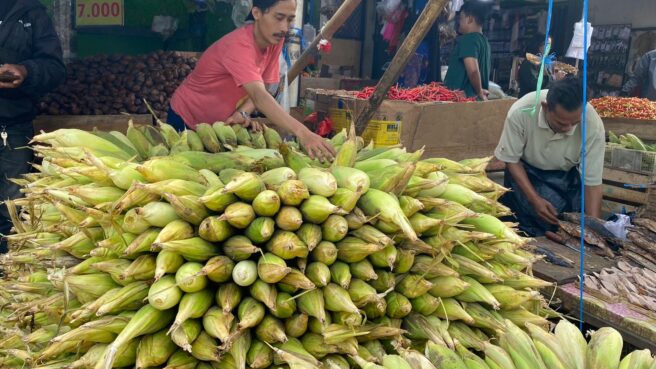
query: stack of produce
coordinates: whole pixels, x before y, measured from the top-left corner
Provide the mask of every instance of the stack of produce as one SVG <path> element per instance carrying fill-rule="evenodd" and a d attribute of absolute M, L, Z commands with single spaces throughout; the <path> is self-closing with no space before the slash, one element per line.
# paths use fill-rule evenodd
<path fill-rule="evenodd" d="M 656 221 L 649 218 L 635 218 L 633 221 L 633 226 L 628 229 L 627 236 L 627 241 L 623 245 L 622 255 L 637 264 L 656 273 Z"/>
<path fill-rule="evenodd" d="M 101 115 L 126 113 L 137 114 L 145 114 L 149 113 L 143 101 L 145 99 L 150 103 L 158 116 L 165 116 L 171 96 L 179 85 L 195 67 L 197 59 L 170 52 L 159 51 L 154 53 L 139 56 L 103 55 L 94 56 L 72 61 L 67 67 L 68 76 L 66 82 L 42 99 L 40 105 L 40 113 L 48 115 Z"/>
<path fill-rule="evenodd" d="M 388 92 L 387 99 L 419 103 L 422 102 L 461 102 L 476 101 L 476 97 L 467 98 L 463 92 L 450 90 L 439 83 L 433 82 L 428 84 L 406 89 L 394 85 Z M 375 87 L 366 87 L 360 91 L 353 92 L 354 96 L 360 99 L 369 99 L 375 90 Z"/>
<path fill-rule="evenodd" d="M 166 125 L 144 131 L 132 126 L 127 134 L 61 130 L 36 136 L 34 149 L 43 159 L 36 172 L 19 180 L 26 198 L 8 202 L 17 234 L 10 236 L 11 252 L 1 259 L 6 278 L 0 287 L 0 367 L 5 368 L 223 368 L 442 368 L 450 363 L 457 368 L 580 368 L 585 359 L 590 369 L 622 349 L 614 334 L 595 334 L 586 352 L 584 340 L 573 326 L 563 323 L 561 343 L 580 342 L 567 357 L 558 355 L 558 344 L 545 332 L 550 314 L 535 288 L 550 285 L 527 274 L 535 257 L 520 249 L 526 241 L 494 216 L 509 212 L 494 200 L 504 191 L 482 174 L 487 160 L 470 160 L 458 163 L 442 159 L 419 160 L 422 152 L 408 153 L 404 149 L 364 147 L 355 135 L 340 134 L 331 140 L 339 152 L 333 164 L 316 163 L 282 142 L 273 130 L 256 135 L 218 123 L 179 135 Z M 519 327 L 526 327 L 534 338 L 529 338 Z M 499 346 L 488 343 L 495 336 Z"/>
<path fill-rule="evenodd" d="M 630 133 L 618 136 L 611 131 L 609 131 L 609 145 L 614 145 L 628 149 L 634 150 L 645 151 L 649 151 L 653 152 L 656 151 L 656 145 L 645 144 L 642 140 L 635 135 Z"/>
<path fill-rule="evenodd" d="M 619 261 L 616 267 L 606 268 L 585 277 L 586 290 L 590 289 L 596 292 L 603 297 L 607 298 L 624 300 L 644 309 L 652 311 L 656 311 L 656 273 L 645 268 L 630 265 L 629 263 L 623 261 Z"/>
<path fill-rule="evenodd" d="M 656 120 L 656 104 L 648 99 L 644 98 L 631 98 L 607 96 L 591 100 L 590 103 L 602 118 L 626 118 L 648 120 Z"/>

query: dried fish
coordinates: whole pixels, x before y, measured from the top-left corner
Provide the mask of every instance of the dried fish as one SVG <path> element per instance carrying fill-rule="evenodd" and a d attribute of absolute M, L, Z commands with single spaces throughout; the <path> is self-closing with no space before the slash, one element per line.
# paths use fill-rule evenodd
<path fill-rule="evenodd" d="M 622 254 L 626 256 L 637 263 L 650 270 L 651 272 L 656 273 L 656 264 L 646 259 L 642 256 L 632 251 L 630 251 L 624 250 Z"/>
<path fill-rule="evenodd" d="M 584 237 L 584 241 L 588 244 L 598 247 L 606 256 L 610 257 L 614 257 L 614 254 L 607 243 L 595 232 L 591 230 L 586 230 Z M 580 238 L 581 236 L 580 227 L 572 223 L 564 221 L 559 222 L 560 228 L 570 235 L 576 238 Z"/>
<path fill-rule="evenodd" d="M 592 231 L 605 240 L 610 245 L 613 250 L 617 250 L 618 248 L 622 246 L 622 240 L 616 237 L 611 232 L 606 229 L 604 220 L 586 215 L 585 220 L 586 232 Z M 580 226 L 581 222 L 581 213 L 563 213 L 563 218 L 567 221 Z"/>
<path fill-rule="evenodd" d="M 651 232 L 656 233 L 656 221 L 653 220 L 648 218 L 637 218 L 633 220 L 633 224 L 649 229 Z"/>
<path fill-rule="evenodd" d="M 627 272 L 633 272 L 633 267 L 628 263 L 624 261 L 620 261 L 617 263 L 617 267 L 621 270 Z"/>

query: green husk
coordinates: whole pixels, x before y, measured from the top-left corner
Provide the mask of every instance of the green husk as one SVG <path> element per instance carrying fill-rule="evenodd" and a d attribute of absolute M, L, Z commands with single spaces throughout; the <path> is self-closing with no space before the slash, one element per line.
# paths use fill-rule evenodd
<path fill-rule="evenodd" d="M 302 180 L 288 180 L 282 183 L 281 183 L 277 191 L 283 205 L 290 206 L 299 206 L 304 200 L 308 199 L 310 195 L 308 189 Z"/>
<path fill-rule="evenodd" d="M 283 206 L 278 213 L 276 217 L 276 226 L 281 229 L 287 231 L 296 231 L 300 229 L 303 224 L 303 217 L 301 211 L 295 207 L 289 206 Z"/>
<path fill-rule="evenodd" d="M 275 221 L 271 218 L 265 217 L 261 217 L 256 219 L 245 229 L 245 235 L 252 241 L 257 244 L 265 243 L 272 237 L 275 229 Z"/>
<path fill-rule="evenodd" d="M 325 241 L 321 241 L 311 252 L 311 259 L 324 264 L 330 266 L 337 260 L 337 256 L 338 252 L 337 247 L 331 242 Z"/>
<path fill-rule="evenodd" d="M 281 204 L 281 200 L 279 195 L 274 191 L 270 190 L 266 190 L 259 193 L 252 202 L 252 206 L 256 214 L 263 217 L 273 217 L 280 210 Z"/>
<path fill-rule="evenodd" d="M 216 283 L 221 283 L 229 281 L 235 264 L 231 259 L 226 256 L 215 256 L 207 261 L 207 262 L 203 268 L 201 274 L 206 275 L 209 280 Z"/>

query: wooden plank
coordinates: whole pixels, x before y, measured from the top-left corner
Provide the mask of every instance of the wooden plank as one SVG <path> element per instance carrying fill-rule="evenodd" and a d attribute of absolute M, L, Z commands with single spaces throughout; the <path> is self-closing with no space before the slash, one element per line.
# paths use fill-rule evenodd
<path fill-rule="evenodd" d="M 633 305 L 624 302 L 614 303 L 609 303 L 586 293 L 585 292 L 583 300 L 583 312 L 585 322 L 595 327 L 611 326 L 619 331 L 625 341 L 641 349 L 647 348 L 651 350 L 656 350 L 656 321 L 650 317 L 633 308 Z M 570 315 L 578 318 L 579 314 L 579 291 L 574 283 L 571 283 L 557 287 L 554 296 L 561 301 L 563 310 Z M 545 295 L 549 291 L 544 291 Z"/>
<path fill-rule="evenodd" d="M 629 202 L 637 204 L 644 204 L 648 203 L 649 197 L 649 192 L 642 192 L 630 189 L 605 184 L 602 186 L 603 196 L 605 198 L 609 198 L 617 200 L 621 200 L 621 202 Z"/>
<path fill-rule="evenodd" d="M 555 282 L 559 285 L 577 280 L 579 274 L 580 254 L 577 250 L 573 250 L 563 245 L 554 242 L 544 237 L 537 237 L 530 244 L 549 250 L 557 256 L 564 257 L 572 261 L 573 267 L 566 267 L 553 264 L 543 260 L 537 262 L 533 264 L 533 272 L 535 276 L 551 282 Z M 597 272 L 604 268 L 611 267 L 614 265 L 614 261 L 603 257 L 594 253 L 595 249 L 590 247 L 586 247 L 586 252 L 585 269 L 587 273 Z"/>
<path fill-rule="evenodd" d="M 639 209 L 635 206 L 621 203 L 610 200 L 602 200 L 602 212 L 604 216 L 612 214 L 621 213 L 623 209 L 627 212 L 633 212 Z"/>
<path fill-rule="evenodd" d="M 446 5 L 447 0 L 429 0 L 401 45 L 377 85 L 364 110 L 360 113 L 355 121 L 355 126 L 357 134 L 362 134 L 376 111 L 386 96 L 389 89 L 397 82 L 398 78 L 409 61 L 411 56 L 414 55 L 419 44 L 424 38 Z"/>
<path fill-rule="evenodd" d="M 606 180 L 626 184 L 639 185 L 643 185 L 652 184 L 653 176 L 641 174 L 633 173 L 617 169 L 607 168 L 605 166 L 603 173 L 603 179 Z"/>
<path fill-rule="evenodd" d="M 335 13 L 326 23 L 321 29 L 315 38 L 291 67 L 288 72 L 288 83 L 291 84 L 307 65 L 311 61 L 313 56 L 318 52 L 318 48 L 319 42 L 325 39 L 330 40 L 336 31 L 337 32 L 348 19 L 353 12 L 360 4 L 362 0 L 345 0 L 340 6 Z"/>
<path fill-rule="evenodd" d="M 611 131 L 617 135 L 631 133 L 637 135 L 640 139 L 648 141 L 656 141 L 656 121 L 650 120 L 641 120 L 625 118 L 603 118 L 603 121 L 606 132 Z"/>
<path fill-rule="evenodd" d="M 147 114 L 139 115 L 104 115 L 56 116 L 39 116 L 35 119 L 33 124 L 35 132 L 43 131 L 48 132 L 63 128 L 73 128 L 91 131 L 95 128 L 102 131 L 119 131 L 125 133 L 127 129 L 129 120 L 132 119 L 135 125 L 153 125 L 152 115 Z"/>

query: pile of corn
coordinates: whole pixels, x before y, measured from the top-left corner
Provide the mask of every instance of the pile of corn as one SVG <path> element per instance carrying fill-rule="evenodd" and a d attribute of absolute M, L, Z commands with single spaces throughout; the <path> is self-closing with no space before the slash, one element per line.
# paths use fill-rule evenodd
<path fill-rule="evenodd" d="M 34 150 L 43 159 L 34 173 L 16 181 L 23 186 L 24 198 L 8 202 L 17 234 L 10 235 L 11 252 L 1 258 L 6 279 L 0 284 L 0 368 L 199 368 L 401 368 L 583 368 L 581 361 L 596 369 L 593 358 L 614 353 L 601 338 L 590 343 L 586 360 L 582 337 L 568 322 L 553 337 L 547 333 L 549 311 L 535 289 L 549 284 L 529 275 L 534 256 L 520 249 L 526 241 L 495 217 L 509 211 L 495 201 L 505 190 L 487 179 L 483 171 L 487 160 L 471 160 L 459 163 L 441 159 L 420 160 L 422 152 L 408 153 L 404 149 L 363 147 L 362 139 L 342 133 L 330 140 L 339 153 L 333 163 L 323 164 L 310 159 L 282 142 L 274 130 L 254 135 L 219 123 L 179 134 L 162 124 L 158 129 L 130 127 L 127 134 L 62 130 L 36 136 Z M 573 340 L 578 337 L 582 348 L 574 354 Z M 531 338 L 518 327 L 528 328 Z"/>

